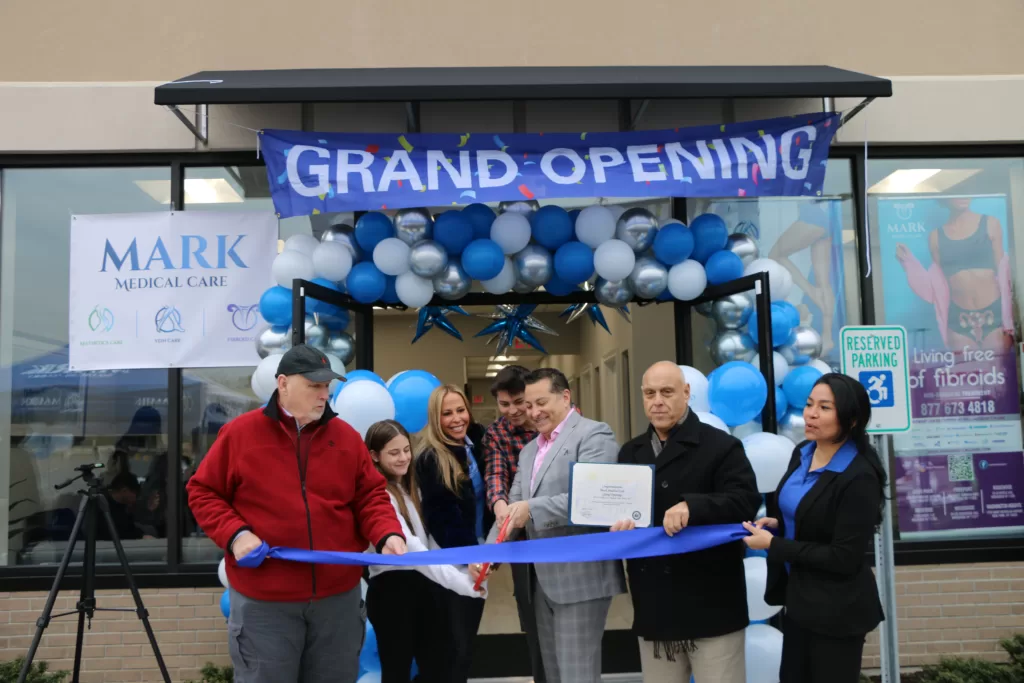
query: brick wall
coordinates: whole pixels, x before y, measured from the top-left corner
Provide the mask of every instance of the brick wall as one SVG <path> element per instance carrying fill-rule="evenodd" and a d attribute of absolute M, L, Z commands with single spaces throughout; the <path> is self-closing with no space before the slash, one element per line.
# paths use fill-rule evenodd
<path fill-rule="evenodd" d="M 897 568 L 897 582 L 901 664 L 910 668 L 937 661 L 941 653 L 998 660 L 1005 659 L 997 640 L 1024 631 L 1024 563 L 914 566 Z M 207 662 L 229 665 L 225 625 L 219 609 L 220 589 L 167 589 L 142 591 L 164 659 L 175 683 L 198 678 L 198 670 Z M 141 624 L 133 612 L 99 613 L 85 639 L 83 678 L 84 683 L 159 681 L 159 673 Z M 0 593 L 0 661 L 13 659 L 27 652 L 34 630 L 34 624 L 44 605 L 45 593 Z M 37 656 L 56 669 L 72 669 L 76 622 L 73 616 L 55 621 L 47 630 Z M 134 606 L 128 591 L 99 591 L 98 607 L 129 608 Z M 865 649 L 864 669 L 879 667 L 877 638 L 872 634 Z M 54 613 L 72 610 L 78 595 L 67 591 L 58 600 Z"/>

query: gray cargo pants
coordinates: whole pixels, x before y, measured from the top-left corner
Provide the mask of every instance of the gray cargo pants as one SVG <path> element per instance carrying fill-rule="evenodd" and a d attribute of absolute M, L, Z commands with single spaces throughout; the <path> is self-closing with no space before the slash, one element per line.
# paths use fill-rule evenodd
<path fill-rule="evenodd" d="M 358 585 L 348 592 L 314 601 L 300 602 L 265 602 L 252 599 L 230 589 L 229 649 L 234 669 L 234 683 L 355 683 L 359 670 L 359 657 L 364 635 L 364 623 L 360 608 L 361 591 Z"/>

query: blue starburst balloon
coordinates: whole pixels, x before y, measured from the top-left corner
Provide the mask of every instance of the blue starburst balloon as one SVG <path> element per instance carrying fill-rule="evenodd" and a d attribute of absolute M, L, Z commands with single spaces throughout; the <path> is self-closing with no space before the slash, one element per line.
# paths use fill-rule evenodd
<path fill-rule="evenodd" d="M 533 330 L 557 336 L 557 333 L 532 315 L 537 305 L 522 305 L 516 306 L 502 305 L 497 307 L 497 311 L 489 316 L 495 321 L 474 336 L 481 337 L 491 335 L 490 343 L 497 340 L 497 355 L 501 355 L 518 339 L 528 344 L 543 353 L 547 353 L 539 341 L 532 332 Z"/>
<path fill-rule="evenodd" d="M 430 330 L 436 327 L 462 342 L 462 335 L 447 318 L 448 313 L 455 313 L 465 316 L 470 316 L 461 306 L 428 306 L 420 308 L 417 324 L 416 333 L 412 341 L 414 343 Z"/>
<path fill-rule="evenodd" d="M 603 313 L 599 304 L 578 303 L 568 306 L 558 317 L 568 316 L 567 325 L 573 322 L 584 314 L 587 314 L 592 324 L 600 324 L 610 335 L 610 330 Z"/>

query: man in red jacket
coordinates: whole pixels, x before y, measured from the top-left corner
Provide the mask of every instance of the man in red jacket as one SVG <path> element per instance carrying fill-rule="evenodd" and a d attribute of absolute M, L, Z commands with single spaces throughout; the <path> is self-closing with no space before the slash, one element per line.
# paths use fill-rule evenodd
<path fill-rule="evenodd" d="M 257 568 L 241 568 L 236 561 L 264 544 L 332 551 L 364 551 L 371 544 L 384 554 L 403 554 L 407 547 L 382 477 L 376 470 L 359 434 L 332 411 L 327 402 L 330 381 L 343 378 L 333 372 L 324 353 L 302 344 L 289 350 L 282 358 L 277 373 L 277 390 L 263 410 L 251 411 L 226 424 L 187 486 L 190 508 L 199 526 L 226 554 L 226 568 L 230 586 L 229 647 L 237 683 L 355 682 L 364 626 L 360 612 L 361 567 L 338 565 L 316 565 L 267 559 Z"/>

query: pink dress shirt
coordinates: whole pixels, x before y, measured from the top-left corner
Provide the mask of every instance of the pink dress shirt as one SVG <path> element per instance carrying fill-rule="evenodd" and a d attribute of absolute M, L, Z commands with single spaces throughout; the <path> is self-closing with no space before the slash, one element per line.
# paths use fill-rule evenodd
<path fill-rule="evenodd" d="M 571 409 L 562 421 L 551 433 L 550 439 L 541 434 L 537 435 L 538 449 L 533 466 L 530 485 L 531 492 L 534 486 L 537 475 L 544 460 L 553 443 L 557 438 L 574 411 Z"/>

